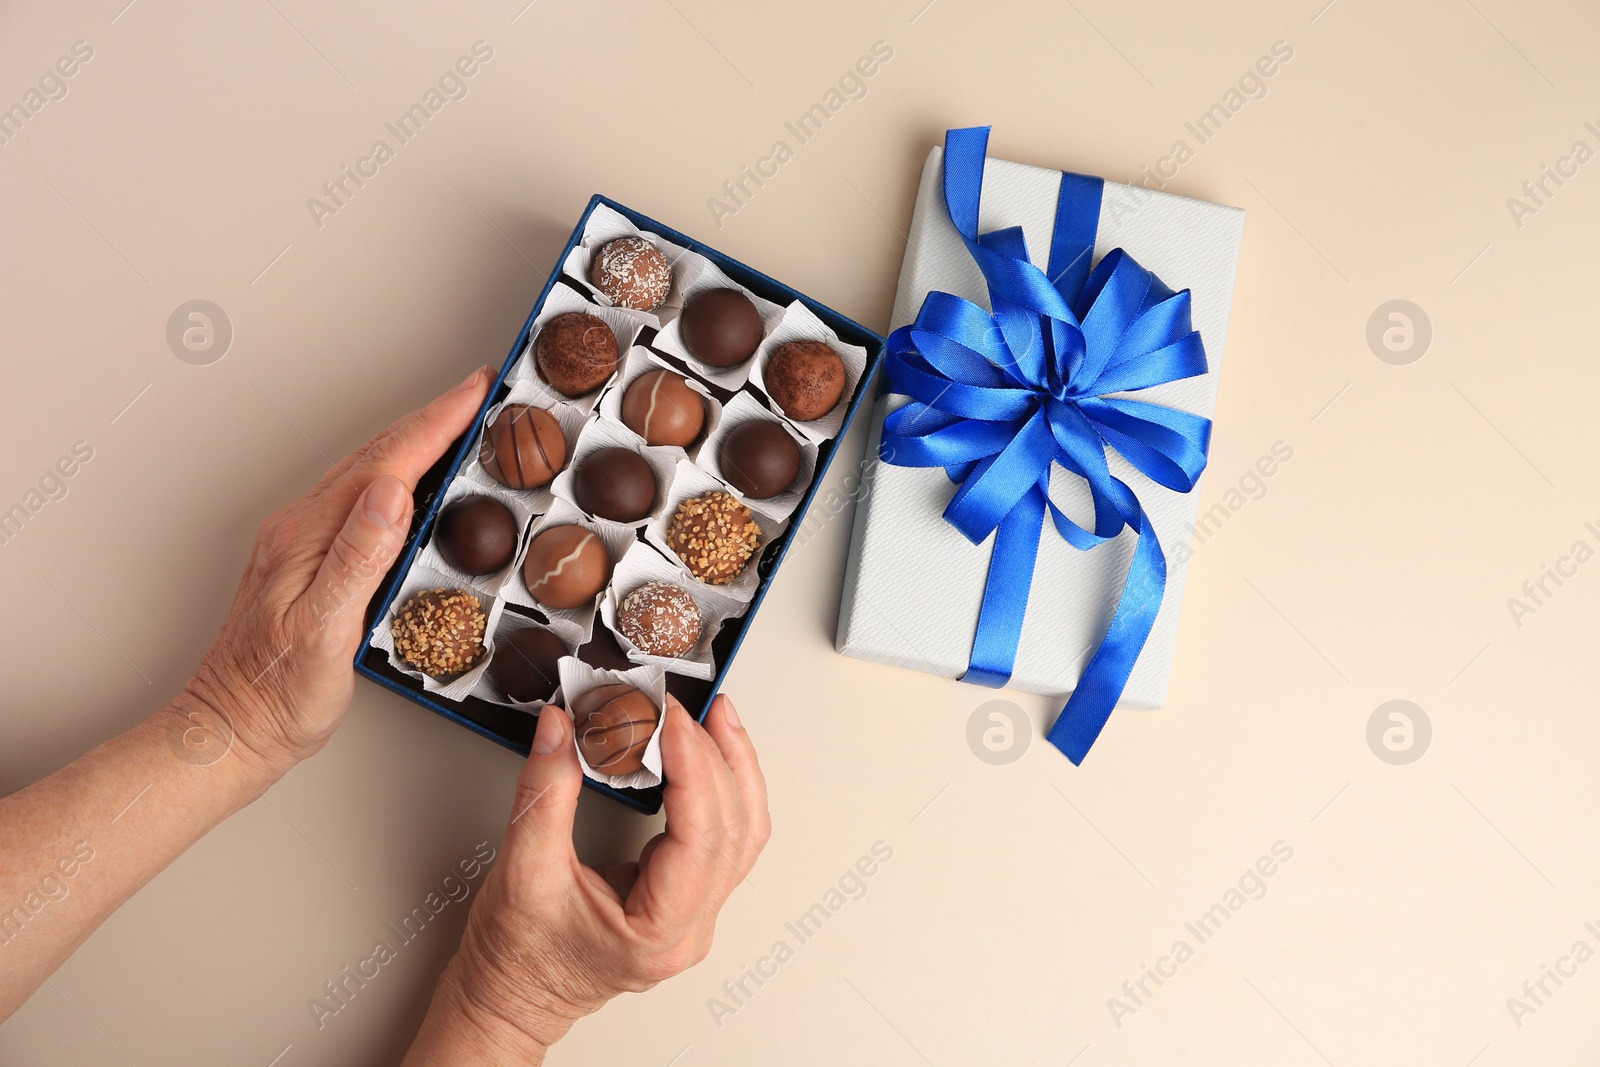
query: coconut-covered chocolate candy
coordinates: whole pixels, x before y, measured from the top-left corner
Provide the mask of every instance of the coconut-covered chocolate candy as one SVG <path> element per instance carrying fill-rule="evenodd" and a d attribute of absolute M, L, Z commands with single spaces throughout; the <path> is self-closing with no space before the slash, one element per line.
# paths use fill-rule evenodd
<path fill-rule="evenodd" d="M 632 591 L 622 600 L 617 612 L 617 625 L 622 634 L 641 651 L 649 655 L 676 657 L 691 651 L 700 640 L 702 620 L 698 606 L 692 597 L 681 587 L 664 582 L 654 581 L 645 583 Z"/>
<path fill-rule="evenodd" d="M 651 242 L 636 236 L 627 236 L 610 241 L 595 253 L 590 268 L 590 282 L 616 305 L 643 311 L 652 311 L 665 301 L 671 286 L 671 270 L 666 258 Z"/>

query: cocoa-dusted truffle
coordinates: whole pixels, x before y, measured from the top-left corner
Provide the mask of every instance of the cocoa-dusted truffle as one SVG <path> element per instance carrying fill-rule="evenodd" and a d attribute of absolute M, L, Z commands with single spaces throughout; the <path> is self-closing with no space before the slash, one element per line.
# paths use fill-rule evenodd
<path fill-rule="evenodd" d="M 652 311 L 665 301 L 671 286 L 671 270 L 665 255 L 650 242 L 637 236 L 627 236 L 610 241 L 596 252 L 591 263 L 590 282 L 615 304 L 642 311 Z"/>
<path fill-rule="evenodd" d="M 555 316 L 542 326 L 535 343 L 536 366 L 541 379 L 569 398 L 580 397 L 598 388 L 614 373 L 619 359 L 618 343 L 611 329 L 604 320 L 584 312 L 568 312 Z"/>
<path fill-rule="evenodd" d="M 718 450 L 718 464 L 724 478 L 748 498 L 767 499 L 788 491 L 795 481 L 800 466 L 800 449 L 793 436 L 775 421 L 752 419 L 733 428 L 723 437 Z"/>
<path fill-rule="evenodd" d="M 645 439 L 647 444 L 687 447 L 698 437 L 704 424 L 705 408 L 702 396 L 691 388 L 684 377 L 664 368 L 643 373 L 628 386 L 621 403 L 621 418 L 625 425 Z"/>
<path fill-rule="evenodd" d="M 802 422 L 812 421 L 827 415 L 838 402 L 843 392 L 846 380 L 844 365 L 838 353 L 826 343 L 806 340 L 788 342 L 778 347 L 766 364 L 763 375 L 766 391 L 789 418 Z"/>
<path fill-rule="evenodd" d="M 510 563 L 517 547 L 518 531 L 516 521 L 509 509 L 499 501 L 485 495 L 468 495 L 451 502 L 440 511 L 434 540 L 440 554 L 448 564 L 463 573 L 475 576 L 493 574 Z"/>
<path fill-rule="evenodd" d="M 754 305 L 744 293 L 736 289 L 720 288 L 701 291 L 688 301 L 679 319 L 680 336 L 685 347 L 696 358 L 709 365 L 721 368 L 733 367 L 749 358 L 760 344 L 763 336 L 762 322 Z"/>
<path fill-rule="evenodd" d="M 648 582 L 629 593 L 622 601 L 617 610 L 617 625 L 622 634 L 642 652 L 650 655 L 676 657 L 691 651 L 699 641 L 702 627 L 701 615 L 694 599 L 681 587 L 663 582 Z"/>
<path fill-rule="evenodd" d="M 471 669 L 485 651 L 482 641 L 486 627 L 486 616 L 477 598 L 467 590 L 440 587 L 419 591 L 406 602 L 390 623 L 396 655 L 405 663 L 436 679 L 449 679 Z"/>
<path fill-rule="evenodd" d="M 643 753 L 660 720 L 660 710 L 645 692 L 624 683 L 610 683 L 587 691 L 572 701 L 576 742 L 584 759 L 593 770 L 617 777 L 641 770 Z"/>
<path fill-rule="evenodd" d="M 667 544 L 695 577 L 710 584 L 728 584 L 741 573 L 760 545 L 760 529 L 753 519 L 749 508 L 725 491 L 716 490 L 688 499 L 678 506 L 666 535 Z"/>
<path fill-rule="evenodd" d="M 606 544 L 593 532 L 576 524 L 543 529 L 531 542 L 523 563 L 522 572 L 529 593 L 541 604 L 553 609 L 562 610 L 578 607 L 593 600 L 609 579 L 612 563 Z"/>
<path fill-rule="evenodd" d="M 525 627 L 498 639 L 487 669 L 491 684 L 513 702 L 524 703 L 549 700 L 559 684 L 558 660 L 569 653 L 563 641 L 551 631 L 540 627 Z"/>
<path fill-rule="evenodd" d="M 590 453 L 576 467 L 572 483 L 575 500 L 583 510 L 597 516 L 621 523 L 636 522 L 648 516 L 655 506 L 657 487 L 653 470 L 638 453 L 624 447 L 606 447 Z"/>
<path fill-rule="evenodd" d="M 567 446 L 561 427 L 550 412 L 520 404 L 508 404 L 503 407 L 485 432 L 480 448 L 480 461 L 489 475 L 499 483 L 513 489 L 534 489 L 548 484 L 566 463 Z"/>

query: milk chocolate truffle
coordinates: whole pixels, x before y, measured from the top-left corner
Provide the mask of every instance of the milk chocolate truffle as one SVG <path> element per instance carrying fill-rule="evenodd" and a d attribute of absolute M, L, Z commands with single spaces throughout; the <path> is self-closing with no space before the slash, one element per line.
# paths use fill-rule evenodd
<path fill-rule="evenodd" d="M 678 506 L 666 535 L 667 544 L 695 577 L 709 584 L 719 585 L 731 582 L 741 573 L 760 545 L 760 529 L 753 519 L 749 508 L 725 491 L 715 490 L 687 500 Z"/>
<path fill-rule="evenodd" d="M 640 237 L 628 236 L 611 241 L 597 251 L 591 263 L 590 282 L 615 304 L 642 311 L 652 311 L 665 301 L 671 285 L 671 269 L 664 255 L 654 245 Z"/>
<path fill-rule="evenodd" d="M 616 368 L 619 356 L 617 340 L 607 323 L 598 317 L 582 312 L 569 312 L 555 316 L 543 325 L 535 343 L 536 366 L 541 378 L 568 398 L 579 397 L 591 392 L 608 380 Z"/>
<path fill-rule="evenodd" d="M 788 342 L 778 347 L 762 371 L 766 391 L 789 418 L 803 422 L 815 420 L 828 414 L 838 402 L 843 392 L 846 378 L 842 360 L 836 351 L 826 343 L 809 340 Z"/>
<path fill-rule="evenodd" d="M 576 742 L 585 760 L 594 771 L 620 777 L 641 770 L 643 753 L 660 720 L 660 710 L 645 692 L 624 683 L 613 683 L 596 687 L 582 694 L 572 702 Z"/>
<path fill-rule="evenodd" d="M 509 564 L 517 547 L 518 531 L 515 519 L 509 509 L 499 501 L 485 495 L 471 495 L 458 498 L 440 511 L 435 538 L 440 555 L 454 568 L 468 575 L 480 576 L 494 573 Z"/>
<path fill-rule="evenodd" d="M 654 473 L 648 463 L 637 453 L 627 448 L 609 446 L 590 453 L 576 468 L 573 478 L 573 493 L 578 505 L 587 512 L 613 521 L 627 523 L 639 521 L 649 515 L 655 504 L 657 489 Z"/>
<path fill-rule="evenodd" d="M 702 396 L 691 388 L 685 378 L 668 370 L 658 369 L 643 373 L 629 385 L 621 404 L 621 421 L 651 445 L 668 445 L 687 447 L 698 437 L 704 424 L 705 408 Z"/>
<path fill-rule="evenodd" d="M 595 533 L 581 526 L 567 525 L 543 529 L 530 543 L 521 571 L 529 593 L 541 604 L 553 609 L 562 610 L 578 607 L 591 601 L 609 579 L 612 564 L 606 545 Z"/>
<path fill-rule="evenodd" d="M 569 653 L 565 644 L 553 631 L 538 627 L 525 627 L 498 639 L 487 672 L 492 685 L 512 701 L 519 703 L 549 700 L 559 684 L 558 660 Z"/>
<path fill-rule="evenodd" d="M 519 404 L 507 404 L 502 408 L 485 433 L 480 448 L 480 461 L 489 475 L 499 483 L 513 489 L 534 489 L 548 484 L 565 465 L 567 449 L 562 429 L 550 411 Z"/>
<path fill-rule="evenodd" d="M 683 588 L 664 582 L 648 582 L 629 593 L 617 608 L 617 624 L 620 632 L 641 651 L 650 655 L 676 657 L 691 651 L 699 641 L 702 627 L 701 615 L 694 599 Z"/>
<path fill-rule="evenodd" d="M 486 627 L 486 616 L 477 598 L 466 590 L 440 587 L 420 591 L 411 597 L 390 622 L 395 653 L 406 664 L 436 679 L 448 679 L 468 671 L 485 652 L 482 642 Z"/>
<path fill-rule="evenodd" d="M 784 493 L 792 486 L 799 471 L 800 449 L 793 436 L 777 423 L 763 419 L 752 419 L 733 428 L 723 437 L 718 452 L 718 464 L 725 479 L 748 498 L 767 499 Z"/>
<path fill-rule="evenodd" d="M 719 288 L 702 291 L 690 299 L 684 308 L 679 321 L 680 335 L 684 345 L 694 357 L 709 365 L 721 368 L 732 367 L 748 359 L 755 351 L 763 337 L 762 322 L 754 305 L 744 293 L 735 289 Z"/>

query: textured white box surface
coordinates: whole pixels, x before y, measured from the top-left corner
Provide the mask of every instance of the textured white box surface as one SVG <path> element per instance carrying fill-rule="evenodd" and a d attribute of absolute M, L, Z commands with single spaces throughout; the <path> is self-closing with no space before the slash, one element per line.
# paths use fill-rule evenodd
<path fill-rule="evenodd" d="M 955 678 L 967 669 L 993 539 L 974 547 L 941 516 L 956 487 L 940 468 L 895 467 L 876 458 L 884 414 L 905 398 L 885 395 L 874 406 L 862 481 L 870 487 L 857 510 L 837 632 L 836 647 L 845 655 Z M 1208 374 L 1133 394 L 1139 398 L 1210 417 L 1214 405 L 1244 219 L 1242 209 L 1106 182 L 1094 255 L 1096 261 L 1120 246 L 1174 290 L 1191 289 L 1193 325 L 1206 347 Z M 1134 546 L 1132 531 L 1087 553 L 1073 548 L 1045 523 L 1011 689 L 1063 697 L 1071 691 L 1109 623 Z M 1150 517 L 1168 560 L 1168 582 L 1161 610 L 1118 706 L 1151 710 L 1164 704 L 1189 553 L 1174 550 L 1191 542 L 1199 491 L 1180 494 L 1156 485 L 1110 451 L 1110 471 L 1133 488 Z M 928 291 L 944 290 L 988 307 L 986 285 L 948 216 L 942 196 L 942 148 L 934 148 L 924 166 L 890 329 L 912 322 Z M 990 158 L 985 165 L 979 232 L 1021 225 L 1034 263 L 1045 265 L 1061 179 L 1058 171 Z M 1086 523 L 1090 511 L 1083 481 L 1055 467 L 1051 494 L 1070 516 Z"/>

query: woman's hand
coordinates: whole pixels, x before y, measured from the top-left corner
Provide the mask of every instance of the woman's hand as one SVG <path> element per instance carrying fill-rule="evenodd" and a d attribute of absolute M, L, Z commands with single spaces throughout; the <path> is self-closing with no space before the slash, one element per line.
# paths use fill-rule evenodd
<path fill-rule="evenodd" d="M 473 422 L 493 376 L 489 368 L 480 368 L 454 389 L 401 419 L 335 465 L 310 492 L 271 515 L 260 529 L 228 619 L 173 711 L 173 739 L 195 753 L 194 762 L 208 762 L 233 749 L 261 764 L 269 778 L 275 778 L 322 746 L 342 720 L 353 691 L 352 659 L 362 637 L 365 608 L 403 545 L 412 511 L 411 497 L 418 479 Z"/>
<path fill-rule="evenodd" d="M 643 991 L 699 962 L 709 952 L 716 915 L 734 887 L 745 878 L 770 835 L 765 785 L 753 747 L 728 698 L 718 696 L 703 728 L 669 695 L 663 724 L 666 830 L 646 844 L 638 862 L 598 871 L 581 864 L 574 851 L 571 828 L 582 781 L 569 717 L 557 707 L 541 713 L 529 758 L 521 774 L 501 853 L 471 911 L 460 950 L 447 969 L 407 1064 L 533 1062 L 578 1019 L 623 991 Z"/>

